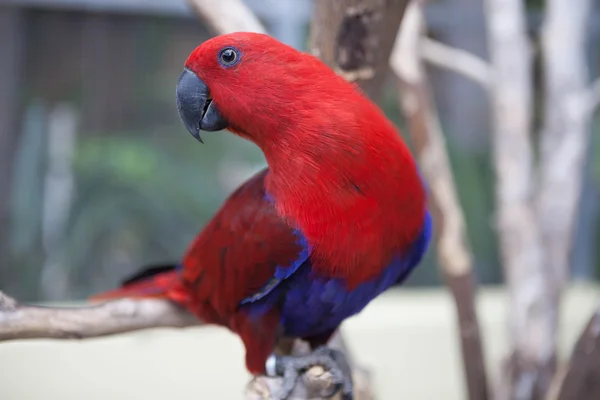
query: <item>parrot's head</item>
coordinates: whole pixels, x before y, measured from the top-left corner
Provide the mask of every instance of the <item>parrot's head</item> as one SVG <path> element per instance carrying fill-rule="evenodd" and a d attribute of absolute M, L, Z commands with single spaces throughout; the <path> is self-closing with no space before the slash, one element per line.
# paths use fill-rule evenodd
<path fill-rule="evenodd" d="M 346 100 L 357 92 L 316 57 L 299 51 L 265 34 L 238 32 L 214 37 L 204 42 L 193 51 L 187 60 L 177 86 L 177 106 L 181 117 L 188 131 L 199 140 L 201 131 L 216 131 L 226 129 L 253 141 L 262 147 L 286 137 L 286 132 L 297 131 L 309 125 L 318 129 L 316 122 L 320 115 L 330 118 L 327 108 Z"/>

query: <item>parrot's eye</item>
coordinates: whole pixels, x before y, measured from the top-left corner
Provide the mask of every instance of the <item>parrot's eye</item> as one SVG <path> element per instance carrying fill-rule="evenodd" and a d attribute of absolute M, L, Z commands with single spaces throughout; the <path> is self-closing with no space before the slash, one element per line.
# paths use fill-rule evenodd
<path fill-rule="evenodd" d="M 237 49 L 230 47 L 229 47 L 222 49 L 219 53 L 219 61 L 223 66 L 228 67 L 235 65 L 239 60 L 239 53 Z"/>

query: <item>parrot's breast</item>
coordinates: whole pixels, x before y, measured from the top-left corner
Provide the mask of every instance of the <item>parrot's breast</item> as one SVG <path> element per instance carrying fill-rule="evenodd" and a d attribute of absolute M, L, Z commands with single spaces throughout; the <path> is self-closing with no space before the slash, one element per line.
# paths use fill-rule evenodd
<path fill-rule="evenodd" d="M 408 251 L 394 259 L 383 271 L 378 277 L 360 284 L 352 290 L 348 290 L 345 281 L 339 278 L 331 279 L 320 277 L 311 267 L 310 260 L 306 260 L 297 270 L 272 292 L 265 296 L 260 301 L 250 305 L 251 313 L 260 314 L 277 303 L 281 309 L 281 324 L 285 336 L 294 337 L 305 337 L 318 335 L 335 329 L 347 318 L 358 313 L 372 300 L 391 286 L 405 280 L 420 262 L 428 246 L 432 232 L 431 215 L 427 212 L 421 233 L 416 239 Z"/>
<path fill-rule="evenodd" d="M 391 286 L 405 280 L 420 262 L 428 246 L 431 237 L 432 229 L 431 215 L 427 212 L 422 232 L 414 242 L 409 251 L 395 259 L 383 272 L 379 277 L 359 285 L 354 289 L 348 292 L 344 281 L 340 279 L 323 279 L 316 276 L 308 265 L 300 270 L 291 279 L 282 309 L 281 322 L 286 336 L 297 337 L 312 336 L 327 332 L 338 327 L 344 319 L 358 313 L 373 299 Z"/>

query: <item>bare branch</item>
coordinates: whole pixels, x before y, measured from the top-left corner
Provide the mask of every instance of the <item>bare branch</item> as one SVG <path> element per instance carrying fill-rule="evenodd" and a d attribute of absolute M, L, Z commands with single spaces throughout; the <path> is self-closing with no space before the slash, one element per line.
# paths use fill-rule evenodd
<path fill-rule="evenodd" d="M 582 186 L 585 161 L 588 146 L 591 138 L 591 105 L 594 98 L 588 99 L 588 76 L 586 56 L 587 19 L 591 10 L 591 0 L 547 0 L 546 15 L 541 35 L 542 41 L 545 78 L 545 113 L 544 126 L 541 138 L 540 166 L 540 183 L 537 201 L 538 211 L 545 249 L 548 255 L 548 264 L 558 302 L 560 291 L 568 279 L 570 263 L 569 257 Z"/>
<path fill-rule="evenodd" d="M 153 299 L 123 299 L 85 307 L 44 307 L 23 305 L 19 304 L 13 299 L 0 292 L 0 340 L 6 340 L 40 338 L 70 339 L 75 338 L 88 338 L 115 334 L 157 327 L 170 327 L 179 328 L 200 325 L 199 320 L 186 311 L 169 301 Z"/>
<path fill-rule="evenodd" d="M 479 325 L 475 307 L 475 287 L 472 256 L 467 239 L 464 217 L 458 198 L 443 135 L 435 107 L 432 102 L 424 68 L 419 52 L 420 40 L 424 31 L 425 25 L 421 7 L 418 2 L 413 1 L 408 7 L 403 25 L 399 32 L 391 59 L 392 68 L 400 80 L 403 111 L 409 123 L 410 133 L 416 146 L 421 168 L 430 188 L 430 199 L 435 221 L 439 265 L 446 281 L 454 297 L 458 313 L 463 359 L 468 391 L 470 400 L 488 399 L 487 379 Z"/>
<path fill-rule="evenodd" d="M 431 64 L 457 73 L 478 83 L 488 90 L 490 86 L 490 66 L 486 61 L 467 51 L 455 48 L 424 36 L 420 40 L 419 48 L 422 59 Z"/>
<path fill-rule="evenodd" d="M 154 299 L 124 299 L 101 303 L 97 305 L 76 307 L 46 307 L 22 305 L 0 291 L 0 341 L 23 339 L 47 338 L 56 339 L 81 339 L 97 337 L 153 328 L 182 328 L 202 325 L 200 321 L 193 315 L 170 301 Z M 310 394 L 313 399 L 319 391 L 332 387 L 332 375 L 321 367 L 317 366 L 310 369 L 295 390 L 290 400 L 307 399 L 306 394 Z M 261 399 L 261 393 L 276 393 L 282 380 L 263 377 L 256 377 L 248 386 L 246 395 L 248 399 Z M 353 368 L 357 395 L 356 400 L 372 400 L 372 395 L 368 374 L 359 368 Z M 306 344 L 298 342 L 294 354 L 303 354 L 307 352 Z M 344 348 L 340 336 L 332 341 L 332 347 Z"/>
<path fill-rule="evenodd" d="M 260 21 L 248 7 L 247 7 L 242 0 L 188 0 L 188 2 L 199 17 L 217 34 L 223 34 L 243 31 L 248 32 L 267 33 L 266 29 Z"/>
<path fill-rule="evenodd" d="M 524 4 L 521 0 L 485 0 L 490 57 L 493 70 L 491 98 L 494 131 L 494 162 L 496 177 L 497 226 L 499 233 L 501 254 L 509 291 L 510 328 L 513 353 L 508 363 L 503 381 L 508 385 L 498 388 L 497 399 L 537 399 L 544 396 L 552 378 L 555 362 L 557 310 L 545 265 L 544 252 L 536 213 L 532 203 L 534 191 L 533 166 L 533 154 L 530 133 L 532 122 L 532 58 L 527 31 Z"/>

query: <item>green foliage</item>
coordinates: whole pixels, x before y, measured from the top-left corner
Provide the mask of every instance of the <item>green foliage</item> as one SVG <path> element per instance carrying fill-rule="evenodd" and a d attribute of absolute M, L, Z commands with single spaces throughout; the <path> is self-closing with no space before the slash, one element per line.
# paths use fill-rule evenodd
<path fill-rule="evenodd" d="M 263 161 L 260 153 L 245 142 L 229 134 L 214 133 L 207 135 L 204 147 L 184 132 L 174 135 L 169 132 L 183 130 L 178 126 L 157 136 L 160 140 L 149 140 L 137 132 L 114 132 L 106 134 L 85 135 L 79 142 L 73 166 L 76 190 L 69 219 L 58 252 L 71 277 L 79 282 L 78 296 L 84 296 L 95 290 L 105 289 L 145 263 L 180 260 L 190 241 L 220 204 L 229 191 L 220 182 L 219 169 L 226 150 L 228 159 L 254 166 Z M 38 241 L 42 206 L 43 162 L 38 135 L 31 138 L 25 134 L 17 167 L 15 195 L 15 222 L 13 253 L 28 255 L 20 260 L 38 271 L 45 256 Z M 115 253 L 127 254 L 126 271 L 115 270 Z M 27 267 L 20 272 L 27 273 Z"/>
<path fill-rule="evenodd" d="M 45 153 L 46 145 L 44 127 L 44 105 L 40 102 L 35 102 L 26 111 L 25 125 L 17 147 L 12 180 L 15 184 L 14 189 L 10 192 L 11 198 L 11 219 L 12 231 L 10 236 L 12 249 L 17 254 L 24 254 L 31 250 L 37 243 L 40 228 L 43 190 L 43 185 L 42 181 L 45 168 Z"/>

